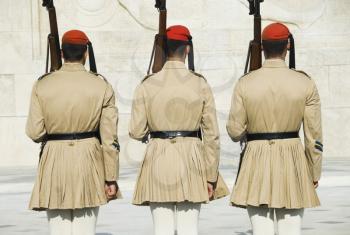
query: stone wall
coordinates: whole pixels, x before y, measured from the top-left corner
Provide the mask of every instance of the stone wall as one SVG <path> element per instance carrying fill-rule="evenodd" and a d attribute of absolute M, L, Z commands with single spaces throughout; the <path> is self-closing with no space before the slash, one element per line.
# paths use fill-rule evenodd
<path fill-rule="evenodd" d="M 347 145 L 350 141 L 350 126 L 347 122 L 350 118 L 350 80 L 346 77 L 350 70 L 350 0 L 266 0 L 262 5 L 263 25 L 276 20 L 287 23 L 296 38 L 297 54 L 297 68 L 306 71 L 316 80 L 322 99 L 325 153 L 325 157 L 350 157 Z M 70 29 L 78 28 L 86 31 L 94 46 L 99 72 L 105 75 L 113 85 L 117 93 L 121 120 L 119 125 L 122 150 L 122 162 L 130 164 L 138 163 L 142 155 L 143 146 L 127 138 L 127 127 L 133 90 L 145 74 L 157 26 L 158 16 L 152 0 L 55 0 L 60 33 Z M 30 93 L 33 82 L 44 72 L 46 51 L 46 37 L 49 29 L 47 13 L 39 0 L 0 0 L 0 50 L 2 54 L 0 58 L 0 143 L 1 149 L 0 166 L 29 165 L 36 165 L 39 146 L 31 142 L 25 135 L 24 131 Z M 222 146 L 223 160 L 230 162 L 238 156 L 239 146 L 232 143 L 227 136 L 225 127 L 233 86 L 242 73 L 248 44 L 252 37 L 252 17 L 248 16 L 246 0 L 170 0 L 168 4 L 168 24 L 185 24 L 192 30 L 195 47 L 195 62 L 197 71 L 204 75 L 213 88 L 216 99 L 222 137 Z"/>

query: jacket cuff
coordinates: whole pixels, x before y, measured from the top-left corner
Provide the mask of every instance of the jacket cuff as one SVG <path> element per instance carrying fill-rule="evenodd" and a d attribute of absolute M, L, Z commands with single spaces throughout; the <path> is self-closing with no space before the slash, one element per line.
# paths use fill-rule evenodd
<path fill-rule="evenodd" d="M 108 186 L 113 185 L 117 185 L 117 182 L 115 181 L 105 181 L 105 182 Z"/>
<path fill-rule="evenodd" d="M 215 182 L 213 182 L 207 181 L 207 183 L 212 185 L 214 190 L 215 190 L 217 185 L 217 181 Z"/>
<path fill-rule="evenodd" d="M 207 182 L 210 183 L 216 183 L 218 178 L 218 173 L 216 170 L 215 172 L 211 174 L 210 175 L 208 171 L 207 176 Z"/>
<path fill-rule="evenodd" d="M 313 182 L 318 182 L 320 180 L 321 176 L 319 175 L 317 175 L 313 174 Z"/>

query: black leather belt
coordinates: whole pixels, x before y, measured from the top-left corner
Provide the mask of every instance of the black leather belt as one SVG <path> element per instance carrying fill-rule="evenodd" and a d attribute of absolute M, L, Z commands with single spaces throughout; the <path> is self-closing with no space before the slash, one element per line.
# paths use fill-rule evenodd
<path fill-rule="evenodd" d="M 275 133 L 255 133 L 247 134 L 247 141 L 261 140 L 265 140 L 282 139 L 286 139 L 299 138 L 299 133 L 297 132 L 277 132 Z"/>
<path fill-rule="evenodd" d="M 51 134 L 47 134 L 46 139 L 47 141 L 58 140 L 76 140 L 81 139 L 92 138 L 94 137 L 99 138 L 99 133 L 95 131 L 91 132 L 73 133 L 67 133 Z"/>
<path fill-rule="evenodd" d="M 160 131 L 150 132 L 150 137 L 153 138 L 170 139 L 178 137 L 189 137 L 202 138 L 201 135 L 201 131 L 199 130 L 195 130 L 197 131 Z"/>

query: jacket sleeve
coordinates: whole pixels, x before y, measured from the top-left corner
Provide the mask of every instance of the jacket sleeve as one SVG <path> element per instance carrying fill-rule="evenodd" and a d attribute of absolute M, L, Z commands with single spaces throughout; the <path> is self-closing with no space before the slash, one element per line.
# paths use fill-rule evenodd
<path fill-rule="evenodd" d="M 201 128 L 203 137 L 204 150 L 204 154 L 206 163 L 206 167 L 207 181 L 214 183 L 217 182 L 218 176 L 218 172 L 220 153 L 220 148 L 219 131 L 216 113 L 216 110 L 214 98 L 211 89 L 207 83 L 204 84 L 202 94 L 204 94 L 204 104 L 202 117 L 201 122 Z"/>
<path fill-rule="evenodd" d="M 114 181 L 118 180 L 119 174 L 119 144 L 117 135 L 118 115 L 118 110 L 115 104 L 115 95 L 112 86 L 108 83 L 105 93 L 101 115 L 99 128 L 101 140 L 103 155 L 105 174 L 105 181 Z"/>
<path fill-rule="evenodd" d="M 142 141 L 147 135 L 149 131 L 148 126 L 145 103 L 142 84 L 138 85 L 135 91 L 133 100 L 132 104 L 131 117 L 129 127 L 129 136 L 134 139 L 137 140 Z"/>
<path fill-rule="evenodd" d="M 321 112 L 321 106 L 320 99 L 317 88 L 314 82 L 312 80 L 312 85 L 309 91 L 309 93 L 306 99 L 306 104 L 304 114 L 303 126 L 304 132 L 305 152 L 313 178 L 313 181 L 317 181 L 321 178 L 322 156 L 323 148 L 322 135 Z"/>
<path fill-rule="evenodd" d="M 37 143 L 42 141 L 44 136 L 46 135 L 46 131 L 45 127 L 44 118 L 37 91 L 38 81 L 34 84 L 34 85 L 32 89 L 30 105 L 29 112 L 26 125 L 26 132 L 27 136 Z"/>
<path fill-rule="evenodd" d="M 243 101 L 242 82 L 240 81 L 239 80 L 235 87 L 233 95 L 232 94 L 231 106 L 229 114 L 229 118 L 226 127 L 228 133 L 232 140 L 236 142 L 240 141 L 244 136 L 246 134 L 247 122 L 247 116 Z"/>

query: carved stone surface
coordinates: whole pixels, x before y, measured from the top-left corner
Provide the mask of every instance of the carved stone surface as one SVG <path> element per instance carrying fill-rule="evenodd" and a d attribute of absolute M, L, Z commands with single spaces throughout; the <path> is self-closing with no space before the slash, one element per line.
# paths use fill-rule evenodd
<path fill-rule="evenodd" d="M 263 19 L 273 21 L 280 21 L 294 25 L 301 28 L 307 28 L 321 18 L 325 12 L 326 6 L 326 0 L 310 0 L 306 1 L 300 0 L 282 0 L 284 1 L 276 0 L 270 0 L 263 3 L 262 10 L 264 11 L 263 15 Z"/>
<path fill-rule="evenodd" d="M 15 115 L 16 111 L 15 100 L 15 83 L 14 76 L 13 74 L 9 75 L 0 75 L 0 115 L 5 116 L 10 116 Z M 0 133 L 4 134 L 3 132 Z"/>
<path fill-rule="evenodd" d="M 350 88 L 348 76 L 350 63 L 350 0 L 267 0 L 262 3 L 263 26 L 274 21 L 286 22 L 295 37 L 297 50 L 296 60 L 297 68 L 306 71 L 317 83 L 322 101 L 326 157 L 350 157 L 347 145 L 350 140 L 350 130 L 346 129 L 350 111 L 350 102 L 348 92 Z M 145 76 L 153 43 L 154 36 L 158 26 L 158 14 L 153 1 L 147 0 L 59 0 L 55 1 L 60 34 L 67 30 L 76 28 L 86 31 L 94 46 L 99 72 L 105 75 L 116 90 L 121 120 L 119 135 L 123 138 L 121 162 L 129 162 L 130 157 L 125 154 L 132 151 L 131 159 L 139 159 L 143 150 L 140 145 L 129 141 L 127 129 L 133 91 L 136 86 Z M 0 166 L 17 164 L 24 165 L 36 165 L 38 146 L 30 143 L 24 133 L 25 120 L 28 110 L 30 92 L 34 81 L 44 72 L 46 52 L 46 38 L 49 31 L 48 13 L 41 5 L 41 0 L 20 1 L 2 0 L 0 4 L 0 50 L 2 55 L 0 59 L 0 122 L 1 132 L 0 145 L 3 151 L 0 160 Z M 252 18 L 248 13 L 246 0 L 178 0 L 168 1 L 168 24 L 186 24 L 192 32 L 195 51 L 195 60 L 196 70 L 205 76 L 212 87 L 215 96 L 221 133 L 222 152 L 234 157 L 238 156 L 239 146 L 231 142 L 226 133 L 225 126 L 234 84 L 242 75 L 248 43 L 252 38 Z M 13 141 L 20 151 L 10 147 Z"/>

